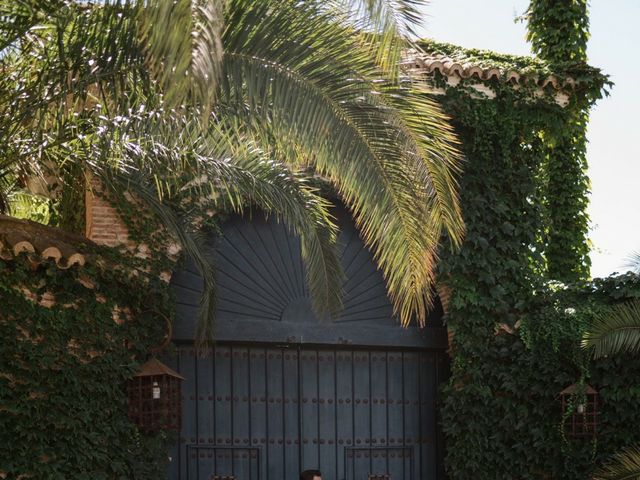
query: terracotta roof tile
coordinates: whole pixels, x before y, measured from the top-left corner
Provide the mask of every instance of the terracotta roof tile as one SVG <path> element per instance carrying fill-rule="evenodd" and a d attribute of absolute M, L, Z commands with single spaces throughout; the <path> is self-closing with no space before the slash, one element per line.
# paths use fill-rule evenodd
<path fill-rule="evenodd" d="M 0 259 L 11 260 L 21 254 L 26 253 L 30 258 L 38 263 L 47 260 L 53 260 L 60 269 L 67 269 L 74 265 L 82 266 L 86 263 L 88 254 L 81 251 L 81 246 L 91 244 L 86 238 L 33 222 L 0 215 Z"/>
<path fill-rule="evenodd" d="M 412 73 L 432 74 L 436 72 L 447 78 L 466 79 L 475 79 L 479 81 L 502 80 L 513 85 L 521 85 L 533 83 L 542 88 L 550 86 L 557 90 L 564 90 L 574 88 L 575 82 L 569 78 L 562 80 L 551 74 L 540 77 L 535 74 L 519 72 L 515 70 L 503 70 L 494 66 L 484 66 L 469 62 L 459 61 L 445 55 L 439 54 L 420 53 L 414 50 L 410 50 L 406 54 L 402 65 L 406 70 Z"/>

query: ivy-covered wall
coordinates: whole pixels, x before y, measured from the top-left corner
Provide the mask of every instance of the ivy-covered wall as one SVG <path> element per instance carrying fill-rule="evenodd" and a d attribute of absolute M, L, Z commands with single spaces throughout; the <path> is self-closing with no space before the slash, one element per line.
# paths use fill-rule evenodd
<path fill-rule="evenodd" d="M 608 359 L 593 364 L 579 346 L 582 334 L 591 317 L 609 304 L 640 295 L 638 278 L 631 274 L 587 284 L 585 232 L 570 222 L 558 227 L 554 224 L 564 215 L 581 222 L 587 218 L 574 214 L 584 212 L 586 189 L 582 174 L 567 168 L 563 180 L 573 201 L 564 203 L 566 210 L 558 210 L 566 191 L 556 194 L 550 178 L 558 175 L 551 156 L 565 154 L 560 147 L 575 119 L 575 108 L 591 105 L 601 94 L 607 78 L 584 64 L 551 64 L 547 61 L 510 57 L 427 42 L 424 49 L 508 70 L 581 79 L 564 109 L 555 103 L 553 90 L 536 97 L 539 87 L 536 83 L 516 89 L 497 78 L 485 82 L 496 94 L 495 98 L 481 98 L 472 86 L 478 79 L 463 79 L 455 87 L 436 74 L 433 82 L 446 90 L 440 101 L 452 118 L 460 137 L 466 159 L 460 185 L 462 208 L 467 229 L 466 238 L 460 251 L 445 256 L 439 277 L 451 290 L 446 323 L 452 335 L 452 375 L 442 392 L 441 423 L 446 439 L 446 468 L 452 480 L 483 479 L 583 479 L 601 462 L 622 445 L 640 440 L 640 432 L 629 419 L 640 414 L 638 378 L 640 362 L 631 358 Z M 572 383 L 591 383 L 600 393 L 603 406 L 598 438 L 574 439 L 564 436 L 559 392 Z M 562 252 L 566 253 L 567 276 L 557 274 Z M 568 231 L 560 244 L 551 238 Z M 556 280 L 575 280 L 570 288 Z"/>
<path fill-rule="evenodd" d="M 614 302 L 640 296 L 640 282 L 635 274 L 553 291 L 539 292 L 527 311 L 523 312 L 517 325 L 488 332 L 481 339 L 473 338 L 487 321 L 472 317 L 465 326 L 462 319 L 456 317 L 457 322 L 452 382 L 442 391 L 444 402 L 441 419 L 447 442 L 447 470 L 451 479 L 544 479 L 585 480 L 594 469 L 622 447 L 640 441 L 637 419 L 640 412 L 640 361 L 632 356 L 616 357 L 590 362 L 579 347 L 580 339 L 585 327 L 595 314 Z M 569 438 L 563 432 L 563 416 L 558 395 L 566 386 L 582 380 L 596 388 L 602 405 L 597 438 Z"/>
<path fill-rule="evenodd" d="M 591 100 L 588 95 L 577 94 L 566 110 L 566 120 L 553 142 L 548 144 L 545 204 L 548 212 L 546 256 L 550 278 L 570 283 L 588 277 L 590 272 L 589 247 L 587 241 L 589 222 L 587 211 L 589 187 L 589 180 L 587 176 L 586 135 Z M 587 0 L 531 0 L 526 16 L 528 24 L 528 37 L 534 53 L 554 69 L 574 68 L 586 65 L 587 57 L 587 43 L 589 36 L 589 21 Z"/>
<path fill-rule="evenodd" d="M 141 433 L 128 421 L 124 382 L 133 375 L 152 347 L 158 344 L 166 330 L 166 323 L 150 311 L 167 311 L 167 285 L 158 278 L 134 272 L 135 261 L 105 249 L 88 248 L 84 255 L 89 259 L 85 265 L 61 269 L 53 261 L 24 255 L 0 262 L 0 461 L 0 478 L 69 479 L 138 479 L 164 478 L 169 441 L 166 434 L 147 435 Z"/>

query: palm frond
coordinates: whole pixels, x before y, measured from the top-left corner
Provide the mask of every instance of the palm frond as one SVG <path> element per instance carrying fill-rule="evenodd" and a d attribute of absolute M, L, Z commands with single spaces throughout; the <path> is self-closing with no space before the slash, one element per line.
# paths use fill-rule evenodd
<path fill-rule="evenodd" d="M 47 225 L 50 221 L 51 217 L 50 199 L 22 190 L 14 190 L 8 197 L 11 216 L 18 218 L 26 219 Z"/>
<path fill-rule="evenodd" d="M 136 43 L 136 30 L 131 7 L 124 3 L 120 9 L 110 5 L 85 4 L 80 2 L 63 2 L 59 9 L 47 16 L 45 10 L 34 16 L 34 23 L 20 40 L 18 51 L 8 53 L 0 59 L 3 75 L 0 81 L 0 94 L 3 100 L 0 106 L 0 144 L 5 148 L 20 142 L 20 136 L 25 132 L 37 131 L 44 145 L 52 143 L 45 136 L 59 140 L 58 130 L 64 127 L 71 115 L 87 116 L 97 103 L 113 108 L 116 103 L 131 99 L 144 83 L 150 92 L 151 82 L 140 82 L 140 77 L 146 77 Z M 25 162 L 33 148 L 9 151 L 4 157 Z"/>
<path fill-rule="evenodd" d="M 223 26 L 224 14 L 221 1 L 191 0 L 168 1 L 164 0 L 146 1 L 144 7 L 139 9 L 139 17 L 141 25 L 142 41 L 147 53 L 147 62 L 165 97 L 165 102 L 168 107 L 176 107 L 187 102 L 198 105 L 203 109 L 205 119 L 213 103 L 220 75 L 223 52 L 221 38 Z"/>
<path fill-rule="evenodd" d="M 77 138 L 93 134 L 97 115 L 123 119 L 132 112 L 159 105 L 163 96 L 176 103 L 188 100 L 199 104 L 202 112 L 212 104 L 220 66 L 221 50 L 222 7 L 220 2 L 148 2 L 129 0 L 74 2 L 59 0 L 21 0 L 0 3 L 0 40 L 4 46 L 0 60 L 0 129 L 0 157 L 10 163 L 14 174 L 22 178 L 38 177 L 42 179 L 57 172 L 62 163 L 84 160 L 74 155 L 73 145 Z M 169 59 L 168 52 L 176 52 Z"/>
<path fill-rule="evenodd" d="M 628 255 L 625 262 L 624 267 L 628 268 L 636 274 L 640 274 L 640 251 L 635 251 Z"/>
<path fill-rule="evenodd" d="M 320 315 L 326 313 L 335 316 L 342 308 L 342 286 L 344 277 L 336 250 L 337 231 L 328 212 L 330 203 L 320 197 L 307 183 L 304 177 L 292 171 L 284 164 L 267 157 L 252 138 L 241 132 L 241 126 L 228 121 L 225 125 L 213 122 L 204 136 L 200 127 L 196 127 L 189 143 L 195 150 L 197 162 L 191 166 L 191 176 L 197 178 L 208 177 L 211 190 L 208 197 L 214 198 L 214 206 L 221 210 L 242 213 L 246 207 L 259 209 L 269 215 L 273 215 L 292 229 L 300 238 L 308 285 L 315 311 Z M 189 189 L 182 187 L 182 194 Z"/>
<path fill-rule="evenodd" d="M 356 30 L 367 33 L 363 38 L 367 52 L 385 72 L 393 78 L 397 76 L 402 51 L 409 46 L 416 46 L 410 41 L 417 36 L 418 30 L 422 23 L 425 8 L 427 3 L 425 0 L 334 0 L 330 3 L 335 5 L 337 11 L 344 11 L 348 13 L 348 17 Z"/>
<path fill-rule="evenodd" d="M 356 34 L 330 17 L 330 13 L 315 6 L 293 2 L 249 2 L 237 0 L 230 3 L 228 25 L 224 38 L 225 55 L 221 102 L 258 130 L 271 130 L 265 136 L 265 143 L 274 137 L 284 138 L 296 148 L 282 148 L 282 152 L 303 156 L 323 175 L 332 181 L 352 212 L 365 242 L 371 249 L 384 274 L 396 312 L 405 325 L 414 317 L 423 324 L 430 306 L 439 239 L 445 231 L 456 242 L 462 236 L 462 222 L 457 200 L 455 175 L 459 164 L 453 133 L 444 124 L 444 116 L 433 102 L 410 93 L 404 85 L 388 81 L 373 60 L 358 47 Z M 295 164 L 299 159 L 290 157 L 286 160 Z M 418 108 L 425 109 L 413 118 Z"/>
<path fill-rule="evenodd" d="M 635 300 L 626 303 L 613 306 L 606 313 L 602 313 L 597 316 L 585 334 L 582 343 L 583 347 L 593 349 L 593 355 L 597 358 L 624 352 L 631 353 L 640 353 L 640 301 Z"/>
<path fill-rule="evenodd" d="M 593 476 L 593 480 L 640 480 L 640 446 L 633 446 L 625 449 L 615 455 L 609 463 L 595 472 Z"/>
<path fill-rule="evenodd" d="M 183 154 L 189 150 L 183 145 L 181 150 L 170 148 L 179 144 L 179 139 L 168 136 L 157 138 L 150 134 L 144 135 L 142 129 L 157 131 L 154 112 L 146 112 L 142 114 L 134 115 L 125 122 L 104 118 L 100 135 L 84 139 L 84 146 L 86 150 L 86 165 L 101 182 L 110 194 L 120 198 L 124 192 L 128 192 L 159 220 L 159 224 L 174 238 L 179 242 L 185 254 L 191 258 L 203 279 L 203 288 L 196 325 L 196 341 L 198 348 L 208 348 L 213 340 L 215 309 L 216 305 L 214 268 L 213 259 L 205 244 L 201 233 L 176 210 L 175 206 L 163 201 L 163 190 L 157 178 L 165 172 L 178 176 L 185 171 Z M 173 144 L 166 145 L 159 141 L 162 138 L 170 139 Z"/>
<path fill-rule="evenodd" d="M 306 166 L 331 181 L 351 211 L 362 235 L 382 269 L 397 314 L 405 325 L 413 318 L 424 323 L 430 306 L 439 240 L 445 232 L 454 244 L 459 243 L 463 228 L 456 192 L 459 163 L 454 136 L 439 108 L 423 94 L 413 92 L 397 70 L 396 58 L 416 17 L 418 0 L 369 0 L 362 2 L 337 0 L 329 4 L 291 0 L 229 0 L 223 8 L 221 2 L 102 0 L 83 2 L 63 1 L 58 9 L 45 16 L 37 1 L 23 0 L 29 11 L 0 34 L 10 47 L 1 59 L 0 95 L 9 101 L 0 104 L 0 157 L 14 162 L 16 172 L 45 176 L 66 163 L 77 162 L 97 171 L 113 169 L 113 186 L 121 189 L 128 174 L 157 211 L 180 192 L 195 194 L 205 188 L 193 180 L 206 175 L 211 199 L 240 212 L 248 202 L 286 222 L 301 237 L 315 308 L 339 309 L 341 271 L 334 256 L 335 230 L 325 204 L 295 171 Z M 205 115 L 214 100 L 216 114 L 226 117 L 221 131 L 208 130 Z M 161 132 L 153 122 L 134 120 L 140 111 L 168 121 L 172 130 Z M 242 136 L 232 132 L 234 120 L 243 124 Z M 179 229 L 179 220 L 166 217 L 170 229 Z M 220 41 L 222 7 L 225 15 L 224 32 Z M 246 150 L 229 147 L 234 142 L 245 143 Z M 192 123 L 193 114 L 201 115 L 200 126 Z M 101 125 L 103 117 L 119 125 Z M 47 9 L 56 1 L 46 0 L 41 2 Z M 268 161 L 270 153 L 283 162 Z"/>
<path fill-rule="evenodd" d="M 11 197 L 14 193 L 17 185 L 16 176 L 12 163 L 6 160 L 0 160 L 0 214 L 7 214 L 11 209 Z"/>
<path fill-rule="evenodd" d="M 111 170 L 103 170 L 100 178 L 112 192 L 120 192 L 127 191 L 140 201 L 161 220 L 162 226 L 179 242 L 185 253 L 193 260 L 196 267 L 203 279 L 203 291 L 200 302 L 196 324 L 196 342 L 199 349 L 205 349 L 211 347 L 214 337 L 214 323 L 216 303 L 215 286 L 215 268 L 212 255 L 210 255 L 204 243 L 204 238 L 190 225 L 182 220 L 173 209 L 161 201 L 149 180 L 149 176 L 141 175 L 124 174 Z"/>
<path fill-rule="evenodd" d="M 215 300 L 215 280 L 212 261 L 197 230 L 188 221 L 193 204 L 203 204 L 216 211 L 232 211 L 243 213 L 246 208 L 257 208 L 283 222 L 300 236 L 308 283 L 315 310 L 319 313 L 336 314 L 341 308 L 343 274 L 336 251 L 336 229 L 328 212 L 330 204 L 318 196 L 302 177 L 289 170 L 284 164 L 268 159 L 253 143 L 250 138 L 242 137 L 239 129 L 213 122 L 203 122 L 199 114 L 160 118 L 152 111 L 133 117 L 126 123 L 111 121 L 106 124 L 101 137 L 91 139 L 90 148 L 95 149 L 95 155 L 87 154 L 88 164 L 114 192 L 128 191 L 153 211 L 194 261 L 204 280 L 204 294 L 197 322 L 196 339 L 200 348 L 208 345 L 213 339 Z M 108 152 L 109 158 L 98 159 L 100 152 Z"/>
<path fill-rule="evenodd" d="M 342 289 L 344 275 L 336 250 L 337 230 L 329 213 L 330 203 L 319 196 L 315 190 L 308 186 L 304 176 L 294 173 L 283 163 L 268 159 L 249 137 L 224 135 L 231 141 L 227 145 L 237 168 L 233 174 L 234 182 L 226 181 L 227 189 L 232 192 L 242 188 L 238 195 L 252 205 L 267 213 L 275 216 L 289 226 L 301 241 L 302 256 L 306 269 L 306 277 L 314 310 L 321 318 L 325 313 L 334 316 L 342 310 Z"/>
<path fill-rule="evenodd" d="M 64 0 L 2 0 L 0 3 L 0 56 L 5 56 L 8 50 L 23 38 L 27 32 L 37 25 L 44 21 L 64 6 Z"/>
<path fill-rule="evenodd" d="M 170 108 L 187 101 L 199 105 L 202 110 L 210 108 L 214 100 L 221 63 L 221 35 L 223 14 L 220 2 L 194 2 L 183 0 L 177 2 L 121 0 L 74 2 L 49 0 L 41 2 L 25 0 L 7 8 L 6 17 L 0 21 L 0 35 L 4 34 L 6 44 L 16 46 L 0 57 L 3 77 L 0 81 L 0 94 L 3 100 L 0 112 L 0 139 L 13 134 L 22 126 L 48 128 L 54 120 L 63 121 L 68 113 L 87 114 L 97 104 L 108 107 L 108 115 L 124 114 L 140 105 L 157 105 L 161 95 Z"/>

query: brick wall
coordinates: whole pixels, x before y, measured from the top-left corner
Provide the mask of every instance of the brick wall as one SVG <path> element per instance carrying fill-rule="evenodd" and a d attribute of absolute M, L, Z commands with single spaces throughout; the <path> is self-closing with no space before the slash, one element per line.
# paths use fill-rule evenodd
<path fill-rule="evenodd" d="M 127 228 L 117 211 L 101 193 L 101 185 L 94 180 L 92 184 L 92 189 L 87 189 L 85 202 L 86 208 L 86 227 L 85 236 L 98 244 L 113 247 L 125 246 L 129 253 L 139 258 L 150 258 L 151 252 L 148 245 L 144 243 L 137 243 L 130 239 Z M 176 262 L 180 256 L 182 250 L 180 244 L 170 241 L 161 247 L 161 254 L 171 261 Z M 171 271 L 161 272 L 161 278 L 168 282 L 171 277 Z"/>
<path fill-rule="evenodd" d="M 95 180 L 92 189 L 87 189 L 86 196 L 86 237 L 99 244 L 114 247 L 114 246 L 125 245 L 130 246 L 130 243 L 127 229 L 124 223 L 119 216 L 115 208 L 110 205 L 107 200 L 100 195 L 101 187 Z"/>

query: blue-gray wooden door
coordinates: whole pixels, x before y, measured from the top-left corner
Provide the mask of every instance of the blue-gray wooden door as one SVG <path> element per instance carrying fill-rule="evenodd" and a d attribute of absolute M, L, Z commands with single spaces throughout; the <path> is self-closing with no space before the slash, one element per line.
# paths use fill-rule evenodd
<path fill-rule="evenodd" d="M 239 480 L 295 480 L 303 469 L 320 468 L 326 480 L 365 480 L 371 475 L 389 475 L 392 480 L 435 479 L 438 473 L 435 392 L 444 364 L 443 354 L 429 351 L 280 346 L 219 345 L 207 356 L 199 357 L 189 345 L 181 347 L 173 365 L 185 378 L 183 427 L 179 445 L 173 452 L 171 478 L 210 480 L 216 476 L 232 476 Z"/>
<path fill-rule="evenodd" d="M 426 328 L 401 328 L 395 320 L 382 277 L 344 209 L 335 211 L 340 226 L 339 253 L 346 274 L 343 315 L 334 319 L 318 319 L 312 311 L 298 241 L 283 225 L 254 216 L 251 220 L 232 218 L 223 228 L 223 237 L 211 241 L 217 277 L 218 308 L 216 318 L 217 347 L 202 358 L 193 348 L 195 324 L 203 281 L 189 261 L 173 277 L 177 316 L 173 332 L 178 355 L 166 361 L 185 377 L 183 388 L 183 426 L 180 439 L 171 455 L 170 478 L 196 480 L 232 477 L 238 480 L 296 480 L 302 469 L 320 468 L 325 480 L 367 480 L 370 475 L 388 476 L 392 480 L 442 479 L 442 445 L 436 433 L 436 386 L 446 374 L 446 331 L 441 324 L 442 309 L 437 302 Z"/>

